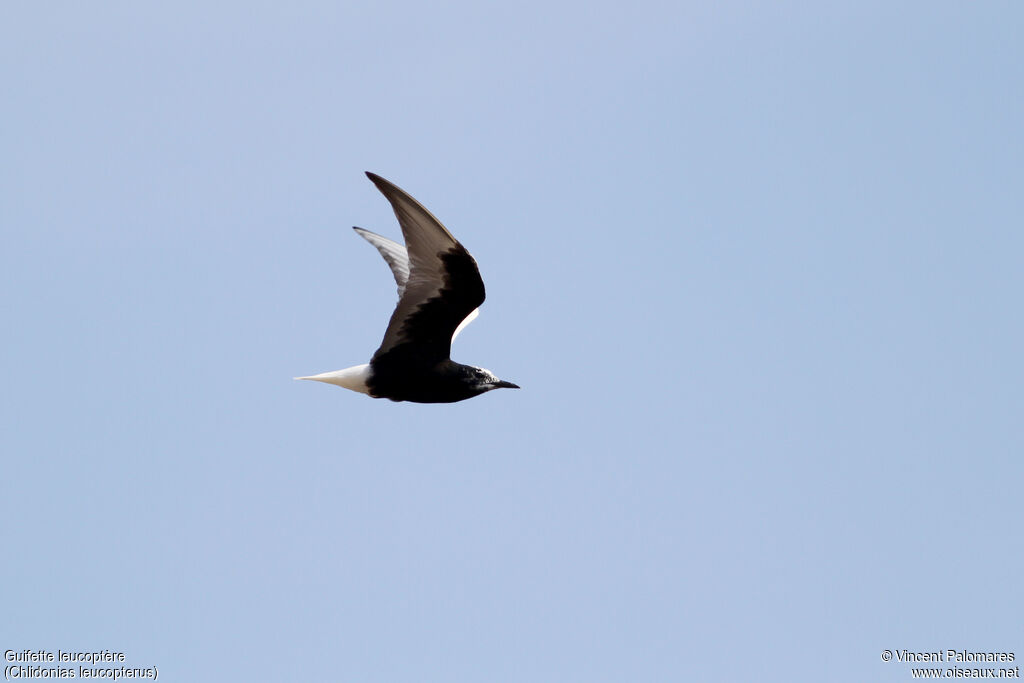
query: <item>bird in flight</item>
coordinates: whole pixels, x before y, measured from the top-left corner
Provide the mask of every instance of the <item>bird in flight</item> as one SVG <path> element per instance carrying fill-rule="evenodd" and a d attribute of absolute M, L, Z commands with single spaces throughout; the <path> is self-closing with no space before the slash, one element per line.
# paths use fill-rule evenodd
<path fill-rule="evenodd" d="M 424 403 L 449 403 L 464 400 L 498 388 L 520 388 L 513 383 L 501 380 L 486 369 L 456 363 L 450 359 L 451 342 L 478 314 L 478 308 L 485 300 L 485 289 L 474 258 L 429 211 L 403 190 L 378 175 L 367 172 L 368 177 L 391 203 L 403 233 L 405 246 L 359 227 L 353 229 L 379 251 L 391 269 L 398 287 L 399 300 L 379 347 L 368 364 L 296 379 L 313 380 L 333 384 L 377 398 Z"/>

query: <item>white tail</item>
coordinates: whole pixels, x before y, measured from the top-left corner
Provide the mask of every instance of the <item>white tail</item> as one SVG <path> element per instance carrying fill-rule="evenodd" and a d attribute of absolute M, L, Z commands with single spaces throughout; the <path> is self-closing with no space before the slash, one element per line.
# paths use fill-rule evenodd
<path fill-rule="evenodd" d="M 313 380 L 331 384 L 362 393 L 369 394 L 367 383 L 370 373 L 369 363 L 336 371 L 328 372 L 312 376 L 296 377 L 297 380 Z"/>

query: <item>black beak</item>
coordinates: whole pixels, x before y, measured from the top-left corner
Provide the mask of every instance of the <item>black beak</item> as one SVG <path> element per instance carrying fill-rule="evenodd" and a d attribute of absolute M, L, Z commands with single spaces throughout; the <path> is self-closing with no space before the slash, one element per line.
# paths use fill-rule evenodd
<path fill-rule="evenodd" d="M 495 384 L 495 388 L 510 388 L 519 389 L 520 387 L 513 383 L 501 380 L 503 381 L 499 381 Z"/>

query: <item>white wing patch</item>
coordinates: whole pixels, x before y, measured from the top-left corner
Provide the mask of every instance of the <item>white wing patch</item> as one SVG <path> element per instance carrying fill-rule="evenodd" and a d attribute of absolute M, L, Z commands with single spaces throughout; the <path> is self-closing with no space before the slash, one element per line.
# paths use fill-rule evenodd
<path fill-rule="evenodd" d="M 476 308 L 461 322 L 455 330 L 452 336 L 452 343 L 460 332 L 474 320 L 478 317 L 479 313 L 479 308 Z"/>

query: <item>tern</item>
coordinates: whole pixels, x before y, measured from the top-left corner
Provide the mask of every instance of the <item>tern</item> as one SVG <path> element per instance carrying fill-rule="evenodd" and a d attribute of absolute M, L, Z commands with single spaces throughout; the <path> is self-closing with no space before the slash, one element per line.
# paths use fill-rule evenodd
<path fill-rule="evenodd" d="M 359 227 L 353 229 L 378 250 L 390 268 L 397 284 L 399 299 L 381 343 L 369 363 L 331 372 L 296 378 L 333 384 L 377 398 L 424 403 L 450 403 L 468 399 L 498 388 L 520 388 L 515 384 L 501 380 L 488 370 L 455 362 L 450 359 L 451 344 L 459 333 L 478 315 L 478 309 L 485 299 L 485 289 L 475 259 L 429 211 L 402 189 L 376 174 L 367 172 L 368 177 L 392 205 L 404 236 L 405 246 Z"/>

